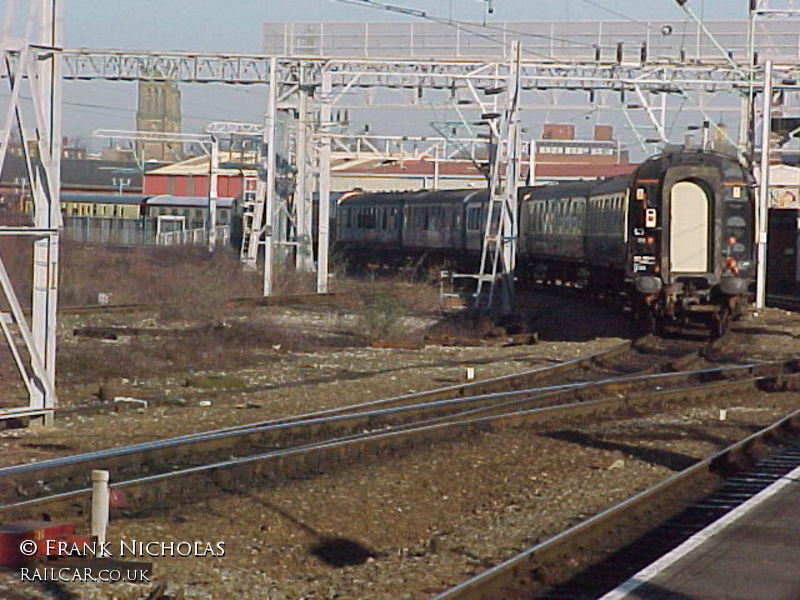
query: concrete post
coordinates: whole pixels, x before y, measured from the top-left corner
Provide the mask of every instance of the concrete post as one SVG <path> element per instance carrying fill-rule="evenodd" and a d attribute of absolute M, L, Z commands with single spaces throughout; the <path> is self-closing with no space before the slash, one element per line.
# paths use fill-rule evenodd
<path fill-rule="evenodd" d="M 270 296 L 272 292 L 273 230 L 273 222 L 275 207 L 276 149 L 277 106 L 278 84 L 278 66 L 276 57 L 272 57 L 270 63 L 270 80 L 268 94 L 268 101 L 265 134 L 264 141 L 267 145 L 267 149 L 265 202 L 263 219 L 265 235 L 264 252 L 263 296 Z"/>
<path fill-rule="evenodd" d="M 209 185 L 208 206 L 208 248 L 209 252 L 214 252 L 216 245 L 217 211 L 218 189 L 219 159 L 219 144 L 216 137 L 211 136 L 210 159 Z"/>
<path fill-rule="evenodd" d="M 106 534 L 109 521 L 109 472 L 104 470 L 92 470 L 92 496 L 91 519 L 91 535 L 96 538 L 98 545 L 102 545 L 106 540 Z"/>
<path fill-rule="evenodd" d="M 323 294 L 328 292 L 328 270 L 330 199 L 331 140 L 328 134 L 331 126 L 331 112 L 332 74 L 325 69 L 322 74 L 322 81 L 320 113 L 320 129 L 324 132 L 320 142 L 319 161 L 319 199 L 318 222 L 318 250 L 317 273 L 317 292 Z"/>

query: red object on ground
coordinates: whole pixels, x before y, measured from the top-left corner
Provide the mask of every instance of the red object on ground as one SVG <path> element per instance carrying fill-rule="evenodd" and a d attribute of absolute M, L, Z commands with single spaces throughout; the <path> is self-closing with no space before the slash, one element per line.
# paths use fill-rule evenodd
<path fill-rule="evenodd" d="M 21 521 L 0 525 L 0 566 L 11 567 L 19 567 L 41 558 L 58 556 L 57 552 L 51 551 L 48 555 L 48 549 L 58 549 L 58 542 L 66 542 L 68 548 L 78 544 L 81 548 L 84 543 L 88 544 L 92 541 L 89 536 L 75 534 L 75 526 L 70 523 L 59 523 L 47 521 Z"/>
<path fill-rule="evenodd" d="M 111 489 L 110 492 L 109 503 L 110 501 L 110 508 L 117 509 L 123 509 L 130 508 L 127 498 L 124 491 L 116 489 Z"/>

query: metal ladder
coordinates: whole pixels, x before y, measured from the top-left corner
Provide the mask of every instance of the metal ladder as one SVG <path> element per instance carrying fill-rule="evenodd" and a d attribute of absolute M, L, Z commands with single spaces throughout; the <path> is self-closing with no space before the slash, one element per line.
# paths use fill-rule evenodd
<path fill-rule="evenodd" d="M 259 243 L 263 243 L 262 236 L 264 232 L 264 214 L 266 195 L 263 189 L 264 184 L 257 175 L 245 175 L 243 179 L 242 224 L 243 229 L 240 256 L 240 260 L 246 268 L 255 268 L 257 262 Z"/>
<path fill-rule="evenodd" d="M 507 79 L 507 103 L 496 129 L 498 143 L 492 155 L 485 225 L 479 271 L 476 276 L 477 282 L 474 304 L 475 309 L 490 311 L 497 308 L 503 314 L 511 313 L 513 303 L 513 285 L 517 246 L 518 226 L 518 205 L 517 192 L 519 181 L 520 140 L 519 117 L 520 70 L 520 42 L 513 42 L 511 51 L 509 75 Z"/>
<path fill-rule="evenodd" d="M 508 148 L 510 142 L 498 144 L 497 158 L 493 161 L 483 240 L 479 270 L 476 276 L 477 284 L 474 302 L 475 309 L 488 311 L 498 308 L 503 315 L 511 312 L 513 301 L 513 277 L 515 262 L 517 234 L 516 183 L 515 174 L 502 180 L 500 170 L 505 164 L 507 169 L 512 171 Z"/>

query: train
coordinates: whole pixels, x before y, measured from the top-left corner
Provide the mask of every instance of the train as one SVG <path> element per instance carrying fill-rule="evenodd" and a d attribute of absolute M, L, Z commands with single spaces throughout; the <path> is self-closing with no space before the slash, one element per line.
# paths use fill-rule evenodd
<path fill-rule="evenodd" d="M 767 290 L 770 295 L 782 298 L 792 299 L 795 304 L 800 300 L 800 209 L 769 208 L 768 233 L 769 246 L 767 270 L 768 274 L 767 283 Z"/>
<path fill-rule="evenodd" d="M 625 300 L 632 311 L 656 333 L 671 324 L 708 326 L 715 335 L 722 335 L 748 303 L 755 279 L 755 198 L 753 174 L 737 158 L 714 152 L 676 148 L 645 160 L 630 175 L 518 189 L 518 225 L 516 278 L 521 281 L 565 283 Z M 425 255 L 453 266 L 475 270 L 483 242 L 489 198 L 487 189 L 383 193 L 353 192 L 340 197 L 335 222 L 338 249 L 353 260 L 396 260 Z"/>
<path fill-rule="evenodd" d="M 65 239 L 78 242 L 106 244 L 120 246 L 152 245 L 186 243 L 204 243 L 209 213 L 208 197 L 194 196 L 87 193 L 63 192 L 59 198 L 64 227 L 63 232 Z M 240 242 L 242 225 L 241 202 L 239 198 L 221 197 L 216 200 L 217 235 L 220 243 L 224 237 L 231 244 Z M 29 215 L 33 215 L 33 200 L 27 197 L 22 203 L 22 209 Z"/>
<path fill-rule="evenodd" d="M 182 218 L 189 229 L 204 228 L 208 214 L 208 198 L 196 196 L 152 195 L 117 195 L 94 193 L 61 193 L 60 204 L 63 217 L 90 217 L 128 219 L 156 218 L 165 216 Z M 228 225 L 239 216 L 238 199 L 229 197 L 217 198 L 216 207 L 217 224 Z M 24 206 L 29 215 L 33 213 L 32 200 L 27 200 Z"/>

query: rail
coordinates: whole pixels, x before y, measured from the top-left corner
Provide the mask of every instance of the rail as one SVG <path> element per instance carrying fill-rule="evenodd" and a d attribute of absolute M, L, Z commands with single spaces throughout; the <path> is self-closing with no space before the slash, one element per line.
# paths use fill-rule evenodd
<path fill-rule="evenodd" d="M 64 477 L 67 484 L 81 483 L 86 477 L 86 463 L 96 468 L 105 467 L 126 478 L 126 468 L 120 457 L 131 456 L 127 470 L 134 472 L 126 479 L 117 480 L 113 487 L 134 488 L 138 507 L 165 502 L 165 497 L 191 497 L 198 487 L 209 488 L 208 478 L 229 480 L 228 471 L 248 470 L 244 480 L 250 481 L 265 476 L 273 480 L 312 468 L 326 469 L 332 464 L 348 463 L 350 458 L 382 453 L 397 445 L 401 447 L 480 432 L 489 427 L 529 426 L 546 427 L 566 420 L 599 418 L 681 401 L 699 401 L 725 393 L 746 393 L 758 388 L 797 389 L 800 379 L 794 362 L 785 365 L 791 372 L 775 372 L 776 365 L 746 365 L 723 370 L 750 376 L 739 379 L 696 383 L 664 389 L 665 374 L 643 377 L 615 378 L 612 395 L 585 401 L 574 398 L 566 404 L 525 406 L 525 400 L 501 405 L 490 402 L 482 406 L 468 406 L 486 398 L 464 398 L 274 425 L 239 431 L 221 431 L 180 437 L 0 469 L 0 480 L 13 479 L 18 493 L 33 495 L 37 490 L 54 489 L 55 494 L 11 501 L 0 509 L 0 513 L 29 510 L 84 498 L 90 488 L 84 486 L 70 490 L 58 489 L 66 484 L 56 478 Z M 648 380 L 660 382 L 655 391 L 618 390 L 622 380 Z M 168 466 L 163 472 L 141 475 L 131 464 L 141 467 L 152 463 Z M 205 454 L 193 451 L 190 456 L 200 460 L 199 464 L 186 464 L 189 445 L 204 444 Z M 724 369 L 705 369 L 691 372 L 702 377 L 719 373 Z M 303 429 L 305 436 L 285 436 L 298 427 Z M 167 480 L 173 483 L 149 488 L 150 484 Z M 233 446 L 223 440 L 238 438 L 240 443 Z M 446 406 L 456 407 L 449 413 L 440 412 Z M 407 419 L 387 419 L 405 413 Z M 223 461 L 215 459 L 221 454 L 231 457 Z M 263 447 L 272 448 L 265 452 L 252 451 Z M 271 437 L 257 437 L 265 433 L 273 433 Z M 671 375 L 686 377 L 688 373 Z"/>
<path fill-rule="evenodd" d="M 665 498 L 677 495 L 684 498 L 683 506 L 697 499 L 709 485 L 717 482 L 726 471 L 752 461 L 755 447 L 785 438 L 787 433 L 795 436 L 800 426 L 800 411 L 796 411 L 786 417 L 624 501 L 619 503 L 555 536 L 524 551 L 496 566 L 435 596 L 433 600 L 488 600 L 501 597 L 511 588 L 519 588 L 532 578 L 531 574 L 567 556 L 575 556 L 579 548 L 620 528 L 619 522 L 628 522 L 639 517 L 654 526 L 678 512 L 674 502 Z"/>

